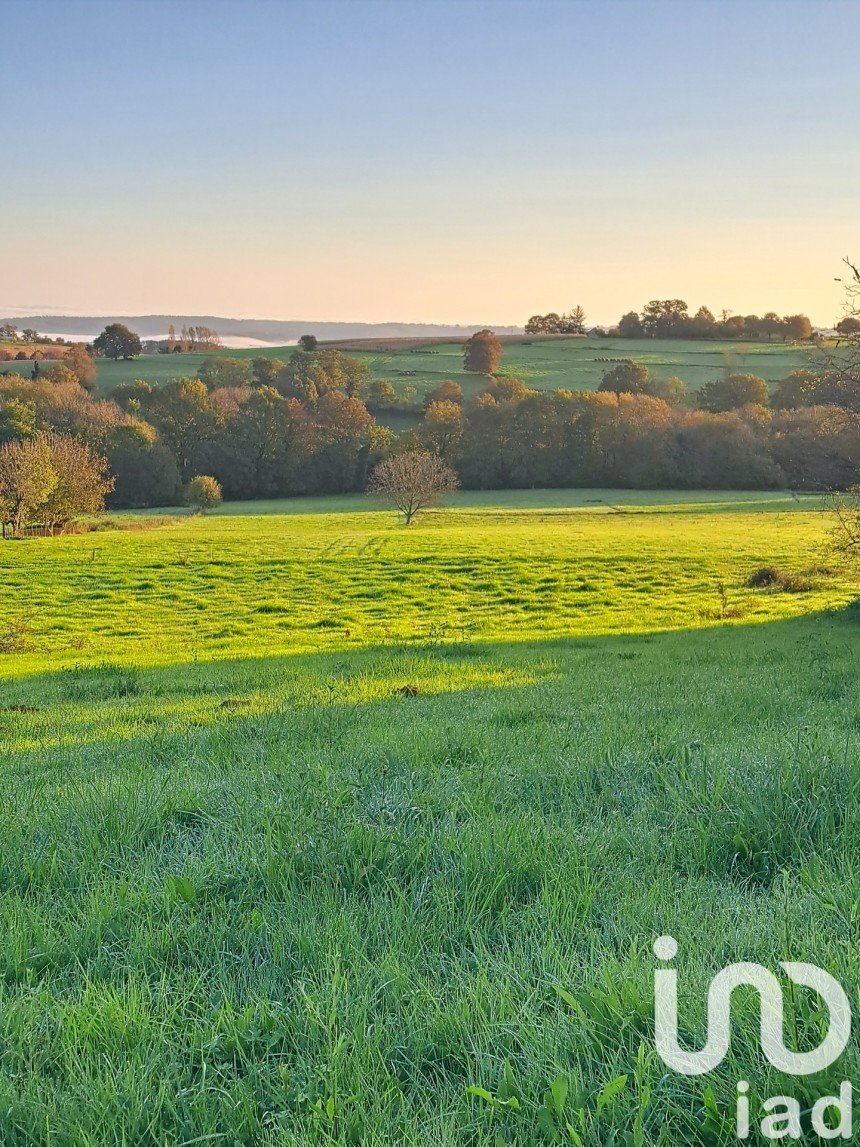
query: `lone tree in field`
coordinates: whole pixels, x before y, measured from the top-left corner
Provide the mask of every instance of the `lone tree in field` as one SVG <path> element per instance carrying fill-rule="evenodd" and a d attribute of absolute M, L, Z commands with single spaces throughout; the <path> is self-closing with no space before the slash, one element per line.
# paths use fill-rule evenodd
<path fill-rule="evenodd" d="M 186 503 L 195 509 L 197 513 L 202 513 L 219 505 L 223 500 L 221 486 L 213 476 L 201 475 L 193 478 L 186 487 L 185 496 Z"/>
<path fill-rule="evenodd" d="M 436 454 L 415 451 L 393 456 L 381 462 L 372 473 L 368 486 L 368 494 L 389 504 L 404 514 L 404 524 L 408 526 L 419 512 L 425 509 L 439 504 L 444 495 L 454 492 L 460 484 L 455 474 Z"/>
<path fill-rule="evenodd" d="M 493 375 L 501 364 L 503 351 L 501 342 L 489 328 L 474 333 L 464 344 L 464 368 L 466 372 L 488 375 Z"/>
<path fill-rule="evenodd" d="M 307 334 L 300 337 L 298 341 L 298 345 L 301 350 L 312 353 L 316 351 L 318 346 L 318 341 L 316 336 L 311 334 Z"/>
<path fill-rule="evenodd" d="M 95 351 L 98 355 L 117 360 L 121 358 L 127 361 L 140 354 L 142 349 L 140 337 L 123 324 L 115 323 L 107 326 L 103 331 L 94 341 L 93 346 Z"/>

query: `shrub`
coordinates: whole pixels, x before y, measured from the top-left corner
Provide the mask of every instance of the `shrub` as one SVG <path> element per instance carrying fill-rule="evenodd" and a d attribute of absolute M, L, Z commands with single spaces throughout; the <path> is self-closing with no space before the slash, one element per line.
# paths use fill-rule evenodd
<path fill-rule="evenodd" d="M 807 592 L 814 588 L 813 582 L 808 578 L 768 566 L 759 568 L 749 575 L 745 583 L 748 588 L 761 589 L 770 589 L 790 593 L 798 593 Z"/>
<path fill-rule="evenodd" d="M 219 483 L 214 477 L 206 475 L 200 475 L 193 478 L 188 484 L 185 491 L 185 502 L 194 508 L 196 512 L 202 513 L 220 504 L 223 500 L 221 487 Z"/>

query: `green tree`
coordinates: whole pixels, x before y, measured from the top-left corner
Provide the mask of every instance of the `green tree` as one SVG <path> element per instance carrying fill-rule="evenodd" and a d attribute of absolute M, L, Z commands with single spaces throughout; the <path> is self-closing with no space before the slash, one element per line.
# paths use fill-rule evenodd
<path fill-rule="evenodd" d="M 616 393 L 648 393 L 653 380 L 649 368 L 643 364 L 637 363 L 629 359 L 620 363 L 605 373 L 597 390 L 604 392 L 610 391 Z"/>
<path fill-rule="evenodd" d="M 644 336 L 645 332 L 639 315 L 635 312 L 631 311 L 622 316 L 618 324 L 618 332 L 621 337 L 630 338 L 640 338 Z"/>
<path fill-rule="evenodd" d="M 43 510 L 58 481 L 58 477 L 53 465 L 50 446 L 45 435 L 38 435 L 31 439 L 23 441 L 11 441 L 0 447 L 0 516 L 2 520 L 4 537 L 7 524 L 11 526 L 13 535 L 19 537 L 24 526 L 35 519 Z"/>
<path fill-rule="evenodd" d="M 220 504 L 223 500 L 221 486 L 214 477 L 207 475 L 198 475 L 191 479 L 185 490 L 185 500 L 197 513 L 202 514 Z"/>
<path fill-rule="evenodd" d="M 108 325 L 94 341 L 93 346 L 97 355 L 117 360 L 121 358 L 127 361 L 140 354 L 142 349 L 140 337 L 123 324 L 118 323 Z"/>
<path fill-rule="evenodd" d="M 40 371 L 40 377 L 48 381 L 57 386 L 69 385 L 76 386 L 80 386 L 80 381 L 78 375 L 64 362 L 53 362 L 46 368 Z"/>
<path fill-rule="evenodd" d="M 174 453 L 159 439 L 155 429 L 146 422 L 131 418 L 112 428 L 106 439 L 105 448 L 110 470 L 115 479 L 115 486 L 108 499 L 110 505 L 116 507 L 172 506 L 180 503 L 182 491 L 182 481 Z"/>
<path fill-rule="evenodd" d="M 317 350 L 318 344 L 317 336 L 311 334 L 307 334 L 300 337 L 297 344 L 301 350 L 311 353 Z"/>
<path fill-rule="evenodd" d="M 214 439 L 220 423 L 219 414 L 213 404 L 211 395 L 202 381 L 180 378 L 154 388 L 142 387 L 137 389 L 140 413 L 158 432 L 162 440 L 172 451 L 182 474 L 186 475 L 205 463 L 207 450 Z"/>
<path fill-rule="evenodd" d="M 642 325 L 645 333 L 651 337 L 677 337 L 687 332 L 689 320 L 687 303 L 679 299 L 669 299 L 665 300 L 653 300 L 644 307 L 642 315 Z"/>
<path fill-rule="evenodd" d="M 748 405 L 756 405 L 767 406 L 769 399 L 767 383 L 759 377 L 749 374 L 730 374 L 725 377 L 705 384 L 700 390 L 698 395 L 700 408 L 711 413 L 718 413 L 732 411 Z"/>
<path fill-rule="evenodd" d="M 97 454 L 81 439 L 65 434 L 50 434 L 45 437 L 50 450 L 51 463 L 57 479 L 45 502 L 42 515 L 48 533 L 53 534 L 58 526 L 63 526 L 81 516 L 102 513 L 105 507 L 105 497 L 113 489 L 114 479 L 109 476 L 107 459 Z"/>
<path fill-rule="evenodd" d="M 251 380 L 251 367 L 248 361 L 231 357 L 217 355 L 205 358 L 198 368 L 197 376 L 211 390 L 228 387 L 245 387 L 249 385 Z"/>
<path fill-rule="evenodd" d="M 260 356 L 252 361 L 252 372 L 253 384 L 258 387 L 276 387 L 278 376 L 285 366 L 284 361 Z"/>
<path fill-rule="evenodd" d="M 374 379 L 368 385 L 364 399 L 368 409 L 379 411 L 392 410 L 397 404 L 397 394 L 391 382 L 385 379 Z"/>
<path fill-rule="evenodd" d="M 34 404 L 13 395 L 6 399 L 0 406 L 0 444 L 11 441 L 31 438 L 35 435 L 37 427 L 36 410 Z"/>

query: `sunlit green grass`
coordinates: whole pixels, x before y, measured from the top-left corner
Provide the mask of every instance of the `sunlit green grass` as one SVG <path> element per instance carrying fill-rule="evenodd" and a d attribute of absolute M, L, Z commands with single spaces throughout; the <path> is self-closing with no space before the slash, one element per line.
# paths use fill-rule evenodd
<path fill-rule="evenodd" d="M 680 939 L 686 1036 L 702 1043 L 706 981 L 729 960 L 808 959 L 832 970 L 856 1000 L 860 840 L 856 582 L 828 553 L 825 515 L 776 496 L 648 496 L 596 491 L 514 495 L 483 510 L 471 496 L 406 528 L 362 499 L 281 504 L 255 516 L 244 507 L 141 529 L 2 544 L 2 633 L 28 646 L 0 656 L 0 747 L 5 803 L 0 839 L 0 1143 L 13 1145 L 318 1144 L 424 1145 L 571 1142 L 568 1121 L 585 1144 L 730 1144 L 735 1079 L 748 1078 L 759 1093 L 825 1094 L 860 1073 L 853 1047 L 824 1079 L 780 1081 L 757 1052 L 754 1000 L 740 1000 L 732 1056 L 708 1079 L 673 1077 L 652 1052 L 650 940 L 665 931 Z M 805 576 L 806 592 L 751 591 L 744 581 L 765 563 Z M 561 1116 L 546 1105 L 546 1089 L 562 1077 L 568 1085 Z M 801 1038 L 818 1020 L 801 1007 Z"/>
<path fill-rule="evenodd" d="M 838 576 L 819 570 L 827 527 L 822 513 L 799 512 L 790 497 L 699 494 L 700 502 L 671 495 L 562 491 L 505 496 L 486 511 L 475 509 L 475 495 L 446 510 L 427 514 L 406 530 L 393 513 L 373 510 L 365 498 L 330 500 L 329 513 L 253 514 L 254 502 L 212 516 L 170 519 L 157 528 L 10 543 L 0 550 L 4 588 L 0 626 L 27 625 L 27 651 L 6 659 L 5 672 L 109 660 L 145 664 L 239 655 L 357 648 L 396 641 L 517 640 L 694 627 L 724 618 L 723 586 L 733 619 L 757 621 L 796 615 L 846 599 L 850 591 Z M 763 564 L 810 571 L 810 592 L 794 595 L 754 592 L 743 586 L 748 574 Z"/>

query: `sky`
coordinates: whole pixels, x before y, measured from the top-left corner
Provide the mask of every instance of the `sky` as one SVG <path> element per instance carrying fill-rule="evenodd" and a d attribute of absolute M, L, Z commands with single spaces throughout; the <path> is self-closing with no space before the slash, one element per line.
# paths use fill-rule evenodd
<path fill-rule="evenodd" d="M 831 324 L 840 312 L 840 262 L 846 255 L 860 260 L 860 0 L 607 0 L 558 3 L 548 0 L 0 0 L 3 70 L 0 99 L 4 159 L 0 189 L 0 314 L 199 314 L 308 320 L 524 323 L 529 315 L 582 304 L 592 322 L 610 322 L 652 298 L 675 297 L 738 313 L 804 311 L 818 324 Z"/>

